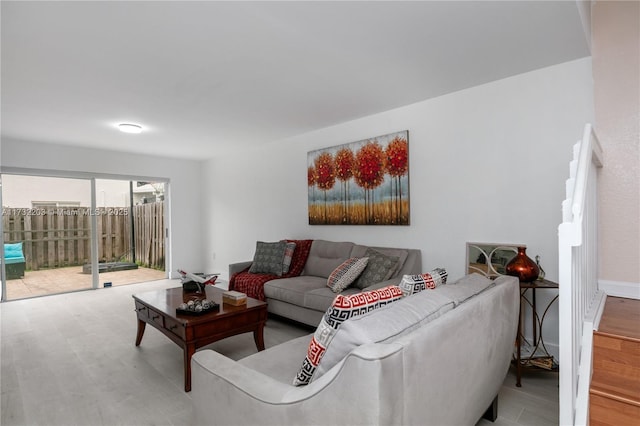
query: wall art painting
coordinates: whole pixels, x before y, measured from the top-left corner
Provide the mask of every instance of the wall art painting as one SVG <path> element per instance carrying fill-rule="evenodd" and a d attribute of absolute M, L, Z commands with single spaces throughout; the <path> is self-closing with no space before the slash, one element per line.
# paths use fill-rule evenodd
<path fill-rule="evenodd" d="M 309 152 L 307 160 L 308 172 L 307 178 L 308 188 L 308 209 L 309 225 L 409 225 L 410 212 L 409 183 L 409 158 L 408 131 L 402 131 L 368 139 Z"/>

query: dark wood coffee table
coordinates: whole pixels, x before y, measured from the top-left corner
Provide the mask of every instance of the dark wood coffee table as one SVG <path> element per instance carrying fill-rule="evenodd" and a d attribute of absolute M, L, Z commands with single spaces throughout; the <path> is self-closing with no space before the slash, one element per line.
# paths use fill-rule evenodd
<path fill-rule="evenodd" d="M 153 326 L 182 348 L 184 352 L 184 370 L 185 392 L 191 391 L 191 358 L 197 349 L 227 337 L 252 331 L 258 351 L 264 350 L 263 330 L 267 319 L 267 303 L 247 297 L 247 304 L 242 306 L 233 306 L 222 302 L 223 290 L 206 285 L 206 299 L 212 300 L 220 305 L 220 309 L 200 316 L 193 316 L 176 314 L 176 308 L 181 304 L 189 300 L 204 299 L 205 295 L 201 293 L 184 292 L 182 287 L 148 292 L 133 295 L 138 321 L 137 335 L 135 345 L 139 346 L 142 340 L 146 324 Z"/>

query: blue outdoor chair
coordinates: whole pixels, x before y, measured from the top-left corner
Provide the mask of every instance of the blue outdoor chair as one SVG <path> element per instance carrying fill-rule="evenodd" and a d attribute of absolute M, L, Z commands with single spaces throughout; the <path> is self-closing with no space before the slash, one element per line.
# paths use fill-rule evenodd
<path fill-rule="evenodd" d="M 25 258 L 23 252 L 23 242 L 15 243 L 4 244 L 4 255 L 7 280 L 24 278 L 25 264 Z"/>

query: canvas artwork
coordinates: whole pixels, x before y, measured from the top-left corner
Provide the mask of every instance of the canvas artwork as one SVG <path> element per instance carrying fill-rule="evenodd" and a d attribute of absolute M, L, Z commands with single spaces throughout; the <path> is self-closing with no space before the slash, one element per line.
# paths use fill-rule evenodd
<path fill-rule="evenodd" d="M 409 225 L 409 161 L 408 130 L 350 143 L 308 152 L 308 209 L 309 225 Z"/>

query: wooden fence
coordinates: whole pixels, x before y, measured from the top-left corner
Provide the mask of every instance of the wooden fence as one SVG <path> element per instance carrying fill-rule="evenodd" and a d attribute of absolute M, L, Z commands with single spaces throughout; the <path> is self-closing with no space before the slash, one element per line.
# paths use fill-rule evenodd
<path fill-rule="evenodd" d="M 165 235 L 164 212 L 164 202 L 157 202 L 134 206 L 134 215 L 135 245 L 136 261 L 145 266 L 158 269 L 164 269 L 165 265 Z"/>
<path fill-rule="evenodd" d="M 133 261 L 131 242 L 131 213 L 129 208 L 119 207 L 91 209 L 84 207 L 64 207 L 60 208 L 3 208 L 3 226 L 5 243 L 23 242 L 23 248 L 27 270 L 36 270 L 81 265 L 90 263 L 91 216 L 96 215 L 98 234 L 98 258 L 100 262 Z M 164 270 L 164 204 L 160 202 L 134 206 L 133 211 L 136 262 L 143 266 Z"/>

